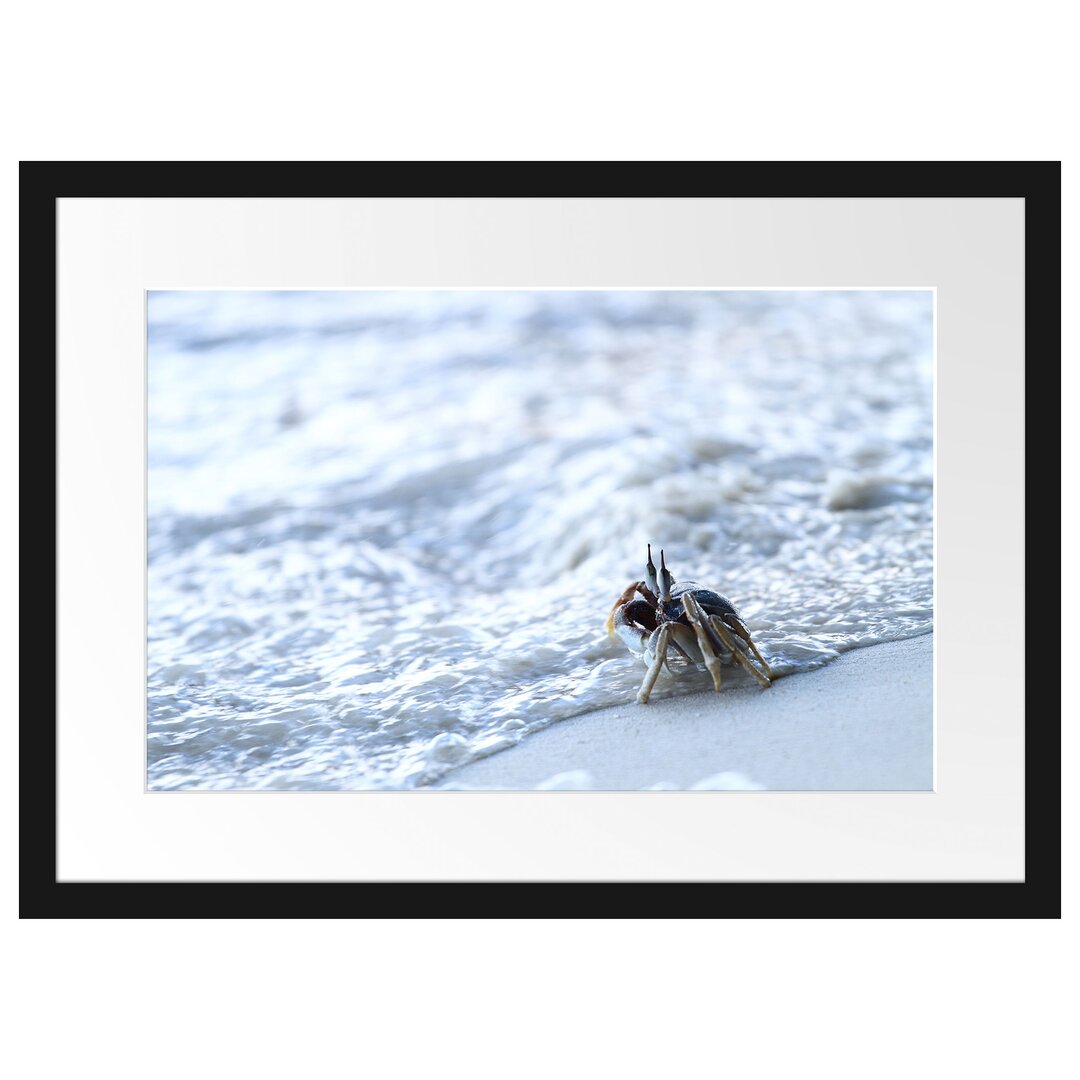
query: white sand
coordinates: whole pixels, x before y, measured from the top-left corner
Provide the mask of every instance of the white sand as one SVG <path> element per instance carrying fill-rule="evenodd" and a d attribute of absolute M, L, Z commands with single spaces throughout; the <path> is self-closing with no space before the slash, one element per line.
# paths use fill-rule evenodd
<path fill-rule="evenodd" d="M 439 785 L 516 790 L 537 788 L 629 790 L 655 787 L 796 790 L 926 790 L 932 787 L 932 635 L 847 652 L 825 668 L 779 679 L 767 690 L 745 685 L 728 685 L 718 694 L 708 692 L 669 698 L 656 697 L 645 707 L 632 702 L 566 720 L 527 737 L 521 744 L 455 770 Z"/>

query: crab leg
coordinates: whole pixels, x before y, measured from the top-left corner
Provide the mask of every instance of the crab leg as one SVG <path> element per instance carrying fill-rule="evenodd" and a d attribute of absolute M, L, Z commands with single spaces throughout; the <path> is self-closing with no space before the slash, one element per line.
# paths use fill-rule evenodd
<path fill-rule="evenodd" d="M 761 665 L 770 680 L 774 677 L 769 665 L 764 659 L 757 648 L 745 626 L 740 621 L 738 624 L 734 623 L 725 623 L 725 625 L 747 644 L 757 660 Z"/>
<path fill-rule="evenodd" d="M 638 582 L 635 586 L 637 592 L 655 609 L 658 605 L 658 601 L 656 597 L 643 582 Z"/>
<path fill-rule="evenodd" d="M 678 634 L 676 633 L 675 628 L 678 624 L 670 624 L 672 628 L 669 646 L 674 649 L 685 659 L 689 662 L 693 663 L 694 659 L 689 652 L 679 640 Z M 669 671 L 671 670 L 669 664 Z"/>
<path fill-rule="evenodd" d="M 696 635 L 692 627 L 679 623 L 671 623 L 671 643 L 690 663 L 703 663 L 703 657 L 697 642 Z"/>
<path fill-rule="evenodd" d="M 770 680 L 753 666 L 743 649 L 738 646 L 731 632 L 731 628 L 717 616 L 709 615 L 709 624 L 726 648 L 731 651 L 735 660 L 757 680 L 763 688 L 771 685 Z"/>
<path fill-rule="evenodd" d="M 667 623 L 670 629 L 669 650 L 673 649 L 678 653 L 690 664 L 699 663 L 702 658 L 693 633 L 689 627 L 679 623 Z M 676 675 L 677 671 L 672 668 L 670 654 L 664 665 L 672 675 Z"/>
<path fill-rule="evenodd" d="M 719 692 L 721 688 L 721 661 L 705 628 L 703 612 L 695 597 L 690 592 L 682 597 L 684 610 L 696 634 L 705 665 L 712 679 L 715 691 Z"/>
<path fill-rule="evenodd" d="M 666 623 L 657 630 L 656 645 L 651 662 L 637 696 L 637 701 L 642 704 L 646 704 L 661 668 L 666 658 L 667 649 L 670 631 Z"/>

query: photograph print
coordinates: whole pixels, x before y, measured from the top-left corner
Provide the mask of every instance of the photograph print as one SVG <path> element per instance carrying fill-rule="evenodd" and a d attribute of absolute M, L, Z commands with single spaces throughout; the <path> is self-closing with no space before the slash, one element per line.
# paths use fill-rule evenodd
<path fill-rule="evenodd" d="M 933 788 L 934 291 L 869 287 L 849 290 L 548 290 L 154 291 L 147 293 L 147 787 L 148 791 L 925 791 Z"/>

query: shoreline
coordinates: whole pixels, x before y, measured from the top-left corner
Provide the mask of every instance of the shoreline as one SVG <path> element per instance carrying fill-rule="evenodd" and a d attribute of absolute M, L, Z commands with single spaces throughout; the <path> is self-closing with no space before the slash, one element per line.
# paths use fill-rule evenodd
<path fill-rule="evenodd" d="M 712 790 L 927 791 L 933 788 L 933 634 L 851 650 L 820 669 L 779 678 L 767 691 L 751 685 L 730 685 L 717 694 L 710 691 L 654 700 L 645 706 L 629 702 L 573 717 L 529 735 L 517 745 L 459 767 L 444 776 L 432 789 L 545 790 Z"/>

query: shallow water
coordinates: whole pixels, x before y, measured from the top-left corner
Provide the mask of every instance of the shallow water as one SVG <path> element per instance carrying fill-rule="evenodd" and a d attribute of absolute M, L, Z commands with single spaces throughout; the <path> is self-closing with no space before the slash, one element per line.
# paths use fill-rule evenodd
<path fill-rule="evenodd" d="M 602 629 L 614 596 L 642 573 L 646 541 L 664 547 L 674 575 L 714 587 L 736 602 L 773 669 L 785 673 L 820 665 L 845 649 L 921 634 L 932 629 L 932 302 L 930 293 L 457 292 L 197 293 L 152 293 L 149 302 L 148 430 L 148 780 L 150 788 L 347 789 L 420 786 L 559 719 L 633 698 L 645 669 Z M 703 671 L 658 680 L 656 698 L 711 686 Z"/>

